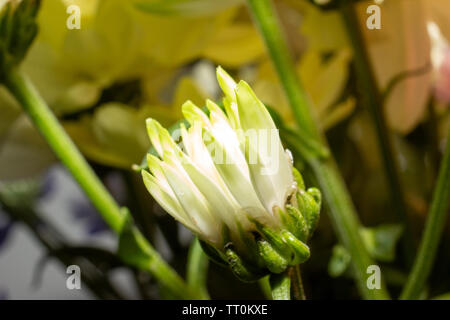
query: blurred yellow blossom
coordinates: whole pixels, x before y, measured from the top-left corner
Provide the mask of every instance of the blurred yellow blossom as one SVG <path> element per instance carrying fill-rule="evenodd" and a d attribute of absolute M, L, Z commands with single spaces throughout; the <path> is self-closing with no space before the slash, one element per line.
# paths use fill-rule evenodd
<path fill-rule="evenodd" d="M 85 155 L 90 159 L 98 163 L 126 169 L 130 169 L 131 165 L 141 162 L 142 158 L 150 147 L 144 124 L 146 118 L 151 117 L 157 118 L 166 125 L 170 125 L 181 119 L 180 105 L 189 98 L 196 103 L 202 103 L 206 96 L 194 83 L 191 79 L 186 77 L 179 80 L 171 105 L 143 105 L 139 107 L 135 107 L 113 102 L 104 104 L 98 107 L 92 115 L 88 114 L 81 117 L 80 121 L 65 121 L 65 128 Z"/>
<path fill-rule="evenodd" d="M 40 32 L 22 66 L 46 101 L 59 117 L 86 111 L 79 119 L 65 122 L 67 128 L 83 152 L 92 160 L 108 165 L 128 168 L 132 163 L 140 161 L 148 146 L 148 141 L 142 139 L 139 132 L 144 130 L 142 120 L 149 116 L 158 117 L 166 126 L 180 117 L 178 104 L 190 97 L 202 102 L 205 97 L 191 80 L 184 79 L 179 82 L 170 103 L 161 98 L 162 92 L 172 85 L 185 64 L 203 57 L 219 61 L 225 65 L 239 66 L 250 62 L 264 54 L 263 45 L 249 18 L 241 15 L 243 8 L 238 2 L 198 15 L 186 15 L 176 16 L 153 14 L 138 10 L 134 2 L 115 0 L 54 0 L 44 1 L 38 17 Z M 119 83 L 136 80 L 142 97 L 138 107 L 125 105 L 118 101 L 101 101 L 103 91 Z M 14 101 L 0 94 L 0 109 L 2 113 L 0 139 L 5 138 L 9 127 L 15 127 L 17 131 L 23 126 L 15 126 L 14 121 L 20 117 L 20 109 Z M 80 7 L 81 17 L 81 30 L 66 29 L 67 7 L 74 4 Z M 18 158 L 20 154 L 13 154 L 19 148 L 9 148 L 8 155 L 0 151 L 0 160 Z M 35 150 L 46 158 L 52 158 L 48 148 L 42 147 Z M 23 134 L 37 135 L 31 128 Z M 121 130 L 111 130 L 113 125 Z"/>

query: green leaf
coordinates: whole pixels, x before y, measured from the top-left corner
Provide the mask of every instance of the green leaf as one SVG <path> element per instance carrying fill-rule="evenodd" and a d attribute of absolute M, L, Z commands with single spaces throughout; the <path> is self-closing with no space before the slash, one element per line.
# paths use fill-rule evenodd
<path fill-rule="evenodd" d="M 402 226 L 393 224 L 388 225 L 382 225 L 371 228 L 361 228 L 360 232 L 363 242 L 371 257 L 376 260 L 384 262 L 392 262 L 395 258 L 395 247 L 402 233 Z M 343 246 L 338 244 L 333 247 L 332 256 L 329 262 L 328 269 L 330 276 L 337 277 L 343 274 L 349 265 L 351 257 L 347 250 Z"/>
<path fill-rule="evenodd" d="M 361 236 L 367 249 L 372 257 L 378 261 L 389 262 L 393 261 L 395 258 L 395 249 L 397 242 L 400 238 L 403 230 L 401 225 L 397 225 L 392 224 L 390 225 L 382 225 L 372 228 L 362 228 L 360 231 Z"/>
<path fill-rule="evenodd" d="M 347 250 L 341 245 L 340 246 L 339 244 L 334 246 L 332 252 L 332 256 L 329 262 L 328 267 L 328 272 L 331 277 L 336 277 L 340 276 L 345 272 L 349 265 L 351 260 L 351 257 Z"/>

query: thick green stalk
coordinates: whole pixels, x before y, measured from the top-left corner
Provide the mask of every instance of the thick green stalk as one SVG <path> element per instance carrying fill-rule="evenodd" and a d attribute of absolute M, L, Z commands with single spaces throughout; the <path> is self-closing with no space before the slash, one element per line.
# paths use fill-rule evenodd
<path fill-rule="evenodd" d="M 39 94 L 32 84 L 20 71 L 14 69 L 5 75 L 4 82 L 7 87 L 15 97 L 56 154 L 68 169 L 105 220 L 116 233 L 121 233 L 125 220 L 125 216 L 117 204 L 93 171 Z M 164 285 L 178 296 L 189 298 L 194 298 L 197 296 L 191 294 L 192 291 L 178 274 L 163 260 L 152 246 L 145 240 L 144 248 L 147 255 L 151 255 L 151 262 L 141 269 L 150 273 Z"/>
<path fill-rule="evenodd" d="M 447 137 L 447 143 L 445 152 L 439 172 L 436 188 L 434 192 L 431 206 L 421 243 L 412 270 L 402 293 L 400 299 L 417 299 L 423 290 L 426 281 L 431 271 L 435 258 L 439 242 L 446 223 L 450 202 L 450 130 Z"/>
<path fill-rule="evenodd" d="M 338 170 L 332 157 L 323 157 L 318 156 L 307 158 L 308 163 L 314 172 L 329 208 L 329 213 L 339 239 L 351 254 L 354 268 L 354 275 L 361 295 L 367 299 L 387 299 L 389 296 L 384 285 L 378 290 L 369 290 L 366 284 L 368 266 L 374 264 L 362 242 L 359 234 L 360 224 L 344 182 Z M 321 143 L 327 150 L 327 145 L 312 114 L 312 106 L 305 93 L 295 72 L 294 64 L 290 55 L 286 41 L 283 36 L 280 25 L 270 0 L 246 0 L 262 35 L 296 119 L 303 135 L 302 139 L 313 139 Z"/>
<path fill-rule="evenodd" d="M 366 106 L 374 122 L 379 145 L 385 170 L 393 208 L 398 219 L 404 225 L 404 230 L 402 239 L 403 251 L 407 266 L 412 263 L 414 251 L 414 245 L 411 232 L 411 227 L 407 215 L 407 209 L 405 199 L 393 150 L 392 145 L 383 110 L 383 98 L 379 91 L 367 51 L 364 42 L 356 15 L 354 6 L 349 0 L 341 0 L 341 12 L 354 53 L 354 57 L 359 89 L 363 102 Z"/>
<path fill-rule="evenodd" d="M 270 276 L 265 276 L 267 277 L 261 278 L 262 279 L 258 280 L 258 283 L 262 292 L 266 298 L 266 299 L 271 300 L 273 299 L 271 286 L 270 285 L 270 279 L 269 281 Z"/>
<path fill-rule="evenodd" d="M 287 271 L 284 272 L 280 274 L 271 274 L 269 279 L 271 291 L 272 291 L 272 299 L 275 300 L 290 300 L 291 298 L 291 293 L 290 295 L 291 287 L 291 280 L 289 276 Z"/>

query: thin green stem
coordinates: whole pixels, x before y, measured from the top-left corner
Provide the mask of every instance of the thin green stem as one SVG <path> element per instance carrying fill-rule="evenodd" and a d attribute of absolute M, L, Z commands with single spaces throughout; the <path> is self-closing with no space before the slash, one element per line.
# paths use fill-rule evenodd
<path fill-rule="evenodd" d="M 399 299 L 417 299 L 421 293 L 425 285 L 427 279 L 431 271 L 435 258 L 439 242 L 446 223 L 450 202 L 450 130 L 447 136 L 447 143 L 445 152 L 439 172 L 438 178 L 426 224 L 421 243 L 412 270 L 402 293 Z"/>
<path fill-rule="evenodd" d="M 118 206 L 112 197 L 87 163 L 72 141 L 32 84 L 20 71 L 13 69 L 5 78 L 5 84 L 21 105 L 48 143 L 55 153 L 69 170 L 88 196 L 94 205 L 99 211 L 104 219 L 115 232 L 120 232 L 123 221 L 123 215 Z"/>
<path fill-rule="evenodd" d="M 291 280 L 292 288 L 292 294 L 295 300 L 306 300 L 306 296 L 304 290 L 303 282 L 300 271 L 300 267 L 298 264 L 297 266 L 291 267 L 289 271 L 289 275 Z"/>
<path fill-rule="evenodd" d="M 302 86 L 295 72 L 295 67 L 291 55 L 275 12 L 270 0 L 248 0 L 249 7 L 264 39 L 269 54 L 275 67 L 285 92 L 287 98 L 292 108 L 292 111 L 299 127 L 313 137 L 318 139 L 319 131 L 312 114 L 308 108 L 310 101 L 305 94 Z"/>
<path fill-rule="evenodd" d="M 407 208 L 396 162 L 383 110 L 383 98 L 378 89 L 375 77 L 359 26 L 354 6 L 349 0 L 341 0 L 341 12 L 354 53 L 354 58 L 360 94 L 363 102 L 366 105 L 375 125 L 375 129 L 379 145 L 386 174 L 392 205 L 398 220 L 404 225 L 404 230 L 402 240 L 403 249 L 406 265 L 411 265 L 414 252 L 414 245 L 411 230 L 411 226 L 407 214 Z"/>
<path fill-rule="evenodd" d="M 189 286 L 198 292 L 200 296 L 204 299 L 209 299 L 209 296 L 207 288 L 207 279 L 209 262 L 208 258 L 202 249 L 199 241 L 196 237 L 192 242 L 189 252 L 188 257 L 187 270 L 187 274 L 186 278 Z"/>
<path fill-rule="evenodd" d="M 313 157 L 307 156 L 306 160 L 314 172 L 329 208 L 329 213 L 335 229 L 340 240 L 347 249 L 351 253 L 355 279 L 362 296 L 367 299 L 389 299 L 384 283 L 379 290 L 369 290 L 366 285 L 367 273 L 367 267 L 373 263 L 359 235 L 360 223 L 345 184 L 332 157 Z M 328 149 L 326 142 L 312 114 L 312 105 L 302 87 L 295 71 L 294 65 L 285 40 L 283 36 L 281 27 L 270 0 L 247 0 L 251 12 L 258 26 L 281 82 L 299 126 L 302 130 L 305 139 L 313 139 L 323 145 L 325 149 Z"/>
<path fill-rule="evenodd" d="M 39 94 L 27 77 L 23 75 L 20 71 L 13 69 L 5 77 L 4 82 L 6 86 L 16 98 L 56 154 L 68 169 L 90 199 L 103 218 L 116 233 L 121 233 L 125 221 L 125 215 L 93 171 Z M 192 291 L 178 274 L 166 263 L 148 241 L 144 240 L 145 242 L 143 246 L 147 255 L 151 255 L 151 262 L 141 269 L 149 272 L 165 286 L 179 296 L 187 298 L 195 298 L 196 296 L 191 293 Z"/>

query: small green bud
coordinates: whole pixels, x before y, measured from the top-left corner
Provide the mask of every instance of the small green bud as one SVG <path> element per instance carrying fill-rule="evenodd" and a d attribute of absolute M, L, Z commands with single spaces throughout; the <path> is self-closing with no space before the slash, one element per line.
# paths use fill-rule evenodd
<path fill-rule="evenodd" d="M 293 258 L 290 263 L 290 265 L 296 265 L 305 262 L 310 256 L 310 251 L 308 246 L 301 241 L 299 240 L 292 234 L 288 231 L 282 231 L 281 236 L 282 234 L 282 239 L 288 244 L 291 249 L 293 253 Z"/>
<path fill-rule="evenodd" d="M 292 169 L 295 182 L 296 181 L 298 189 L 301 190 L 305 190 L 305 186 L 303 178 L 300 172 L 294 167 Z"/>
<path fill-rule="evenodd" d="M 311 236 L 317 226 L 319 219 L 320 215 L 321 201 L 321 194 L 319 190 L 315 188 L 310 188 L 306 191 L 300 190 L 297 195 L 298 206 L 300 211 L 305 218 L 308 225 L 309 232 L 309 236 Z"/>
<path fill-rule="evenodd" d="M 286 242 L 282 239 L 280 233 L 268 227 L 267 227 L 255 220 L 252 221 L 255 225 L 260 234 L 264 237 L 266 241 L 270 243 L 281 256 L 285 257 L 288 261 L 290 263 L 293 258 L 293 253 Z"/>
<path fill-rule="evenodd" d="M 286 219 L 287 223 L 286 227 L 301 241 L 306 241 L 309 236 L 309 227 L 306 220 L 303 216 L 301 212 L 295 207 L 291 205 L 286 205 L 286 213 L 287 217 Z"/>
<path fill-rule="evenodd" d="M 288 265 L 288 261 L 273 248 L 270 243 L 263 239 L 257 240 L 259 254 L 264 261 L 268 269 L 273 273 L 280 273 L 284 271 Z"/>

